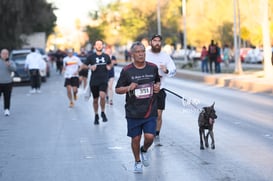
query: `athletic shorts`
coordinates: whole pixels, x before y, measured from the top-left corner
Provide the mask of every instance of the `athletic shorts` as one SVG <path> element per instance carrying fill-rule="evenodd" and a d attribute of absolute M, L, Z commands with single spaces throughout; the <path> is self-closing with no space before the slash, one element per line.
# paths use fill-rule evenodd
<path fill-rule="evenodd" d="M 86 77 L 87 79 L 88 75 L 88 69 L 82 69 L 81 71 L 80 69 L 79 76 L 81 76 Z"/>
<path fill-rule="evenodd" d="M 102 91 L 106 93 L 107 91 L 108 84 L 106 83 L 102 84 L 93 86 L 90 86 L 90 89 L 92 93 L 93 97 L 94 98 L 98 98 L 99 96 L 99 92 Z"/>
<path fill-rule="evenodd" d="M 165 109 L 166 95 L 166 94 L 164 89 L 161 89 L 157 95 L 157 108 L 161 110 L 164 110 Z"/>
<path fill-rule="evenodd" d="M 67 87 L 65 86 L 69 85 L 73 87 L 79 87 L 79 78 L 77 77 L 72 77 L 70 78 L 66 78 L 65 81 L 64 86 Z"/>
<path fill-rule="evenodd" d="M 157 117 L 149 117 L 151 118 L 143 119 L 137 119 L 127 118 L 127 136 L 134 138 L 134 137 L 142 134 L 142 132 L 147 133 L 149 133 L 155 135 L 156 133 L 156 123 Z"/>

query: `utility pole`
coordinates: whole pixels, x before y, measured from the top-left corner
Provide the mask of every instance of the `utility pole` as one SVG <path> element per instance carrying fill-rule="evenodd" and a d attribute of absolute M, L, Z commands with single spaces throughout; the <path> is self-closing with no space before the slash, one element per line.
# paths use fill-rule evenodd
<path fill-rule="evenodd" d="M 184 61 L 188 62 L 187 61 L 187 46 L 186 33 L 187 35 L 186 28 L 186 0 L 182 0 L 182 11 L 184 26 L 184 31 L 183 35 L 184 43 L 183 41 L 184 47 Z"/>
<path fill-rule="evenodd" d="M 161 35 L 161 24 L 160 9 L 160 0 L 157 0 L 157 34 Z"/>
<path fill-rule="evenodd" d="M 270 38 L 269 27 L 268 4 L 268 0 L 260 0 L 260 10 L 262 14 L 262 23 L 263 37 L 263 41 L 264 59 L 264 64 L 263 62 L 264 70 L 264 74 L 265 78 L 267 78 L 271 80 L 273 77 L 273 67 L 271 61 L 272 52 L 270 44 Z"/>
<path fill-rule="evenodd" d="M 234 52 L 235 64 L 235 68 L 234 72 L 238 74 L 241 74 L 242 73 L 242 69 L 241 62 L 239 54 L 240 50 L 238 50 L 238 46 L 237 29 L 237 13 L 236 9 L 237 10 L 236 6 L 237 4 L 237 0 L 233 0 L 233 2 L 234 8 L 233 6 L 234 12 Z M 239 40 L 240 42 L 240 38 L 239 36 Z"/>

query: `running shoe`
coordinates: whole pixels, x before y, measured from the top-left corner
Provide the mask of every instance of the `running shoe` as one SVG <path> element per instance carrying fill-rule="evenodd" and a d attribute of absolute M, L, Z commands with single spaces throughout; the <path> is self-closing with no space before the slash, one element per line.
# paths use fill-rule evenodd
<path fill-rule="evenodd" d="M 31 89 L 30 92 L 32 94 L 36 93 L 36 89 Z"/>
<path fill-rule="evenodd" d="M 5 109 L 4 114 L 5 116 L 9 116 L 10 115 L 10 111 L 7 109 Z"/>
<path fill-rule="evenodd" d="M 143 145 L 140 150 L 141 154 L 141 158 L 144 166 L 147 167 L 149 166 L 149 158 L 148 151 L 143 151 Z"/>
<path fill-rule="evenodd" d="M 108 120 L 104 112 L 101 112 L 101 116 L 103 120 L 103 122 L 107 122 Z"/>
<path fill-rule="evenodd" d="M 69 105 L 70 108 L 74 107 L 74 103 L 71 101 Z"/>
<path fill-rule="evenodd" d="M 134 169 L 134 173 L 142 173 L 142 164 L 139 160 L 139 162 L 135 162 Z"/>
<path fill-rule="evenodd" d="M 99 124 L 99 115 L 97 113 L 95 116 L 94 124 L 97 125 Z"/>
<path fill-rule="evenodd" d="M 37 93 L 41 93 L 41 90 L 39 89 L 36 90 Z"/>
<path fill-rule="evenodd" d="M 154 142 L 155 146 L 162 146 L 161 142 L 160 144 L 160 139 L 159 135 L 156 135 L 154 139 Z"/>

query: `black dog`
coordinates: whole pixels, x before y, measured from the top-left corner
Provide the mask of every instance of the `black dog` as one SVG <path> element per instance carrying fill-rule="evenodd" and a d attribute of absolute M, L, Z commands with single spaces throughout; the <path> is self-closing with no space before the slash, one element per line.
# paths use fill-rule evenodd
<path fill-rule="evenodd" d="M 214 108 L 214 104 L 216 103 L 211 104 L 213 105 L 207 107 L 203 107 L 203 110 L 200 112 L 198 120 L 199 129 L 200 143 L 200 149 L 203 150 L 204 148 L 203 141 L 205 141 L 205 145 L 208 149 L 209 146 L 208 139 L 209 134 L 210 136 L 212 141 L 211 144 L 211 148 L 214 149 L 215 149 L 215 145 L 213 129 L 214 122 L 217 117 L 216 112 Z M 205 130 L 208 130 L 207 134 L 205 136 Z"/>

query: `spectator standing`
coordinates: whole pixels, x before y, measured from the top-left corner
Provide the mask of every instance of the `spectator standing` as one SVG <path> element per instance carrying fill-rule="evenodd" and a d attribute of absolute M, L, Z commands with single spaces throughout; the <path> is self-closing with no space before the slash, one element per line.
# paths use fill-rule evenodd
<path fill-rule="evenodd" d="M 223 60 L 226 67 L 230 66 L 229 65 L 230 53 L 230 49 L 228 44 L 225 44 L 223 50 Z"/>
<path fill-rule="evenodd" d="M 94 124 L 97 125 L 99 124 L 99 114 L 98 116 L 99 102 L 100 104 L 101 112 L 101 116 L 103 120 L 103 122 L 107 122 L 108 120 L 105 113 L 106 96 L 107 92 L 108 82 L 108 72 L 111 68 L 111 61 L 110 56 L 103 52 L 104 44 L 105 43 L 101 40 L 96 40 L 95 44 L 94 45 L 96 52 L 90 55 L 87 59 L 85 68 L 91 67 L 90 68 L 92 73 L 91 72 L 90 84 L 90 88 L 93 98 L 93 107 L 95 115 Z"/>
<path fill-rule="evenodd" d="M 69 105 L 70 108 L 74 107 L 74 106 L 73 97 L 76 102 L 77 98 L 77 94 L 79 85 L 79 74 L 80 68 L 82 64 L 81 60 L 76 56 L 72 54 L 75 52 L 71 49 L 70 48 L 67 52 L 67 56 L 63 59 L 63 72 L 65 79 L 64 87 L 65 86 L 67 90 L 67 95 L 70 102 Z M 73 91 L 73 96 L 72 94 Z"/>
<path fill-rule="evenodd" d="M 206 46 L 204 46 L 202 47 L 201 56 L 201 68 L 202 72 L 208 73 L 208 52 Z"/>
<path fill-rule="evenodd" d="M 125 60 L 126 62 L 131 61 L 131 57 L 130 53 L 126 48 L 124 52 L 125 58 Z"/>
<path fill-rule="evenodd" d="M 161 145 L 159 137 L 162 125 L 162 114 L 165 107 L 166 98 L 166 94 L 164 90 L 164 84 L 166 77 L 173 77 L 176 73 L 176 68 L 174 63 L 170 56 L 165 52 L 161 50 L 162 48 L 162 36 L 156 34 L 151 37 L 150 42 L 151 49 L 146 50 L 146 60 L 153 63 L 157 66 L 159 71 L 159 75 L 161 79 L 161 89 L 159 93 L 157 95 L 157 102 L 158 106 L 157 111 L 158 112 L 157 121 L 156 133 L 155 142 L 156 145 Z"/>
<path fill-rule="evenodd" d="M 131 48 L 133 63 L 126 66 L 122 69 L 120 76 L 116 85 L 116 93 L 121 94 L 126 94 L 125 112 L 127 121 L 127 136 L 131 137 L 131 146 L 135 161 L 134 168 L 134 173 L 142 173 L 142 164 L 145 166 L 149 166 L 149 160 L 148 149 L 153 143 L 154 136 L 156 131 L 157 107 L 157 94 L 160 90 L 160 78 L 158 73 L 158 69 L 156 65 L 145 61 L 145 46 L 139 42 L 134 42 Z M 144 132 L 144 145 L 140 147 L 142 132 Z"/>
<path fill-rule="evenodd" d="M 30 93 L 41 93 L 41 89 L 40 91 L 41 85 L 41 79 L 40 70 L 44 70 L 46 66 L 46 64 L 44 60 L 43 59 L 42 55 L 36 51 L 36 49 L 32 47 L 31 49 L 31 53 L 28 54 L 26 58 L 25 65 L 25 70 L 28 71 L 29 71 L 31 82 L 31 88 Z"/>
<path fill-rule="evenodd" d="M 217 51 L 217 58 L 215 64 L 215 72 L 217 73 L 221 73 L 221 64 L 222 60 L 221 53 L 221 49 L 218 44 L 219 43 L 216 43 Z"/>
<path fill-rule="evenodd" d="M 113 86 L 115 74 L 114 66 L 116 65 L 117 61 L 116 57 L 112 54 L 112 48 L 111 46 L 107 46 L 105 50 L 105 53 L 109 55 L 111 60 L 111 69 L 109 71 L 108 82 L 107 99 L 107 103 L 108 101 L 110 105 L 113 105 Z"/>
<path fill-rule="evenodd" d="M 4 114 L 5 116 L 9 116 L 10 114 L 10 107 L 12 88 L 12 81 L 11 72 L 14 71 L 15 71 L 16 67 L 14 63 L 13 62 L 9 60 L 9 52 L 7 49 L 3 49 L 1 50 L 0 61 L 0 98 L 3 92 L 4 110 Z"/>
<path fill-rule="evenodd" d="M 214 40 L 211 40 L 211 42 L 208 48 L 209 65 L 209 69 L 210 73 L 214 73 L 213 72 L 212 64 L 214 64 L 215 68 L 215 72 L 217 68 L 216 69 L 216 65 L 218 53 L 216 43 L 215 45 Z"/>

